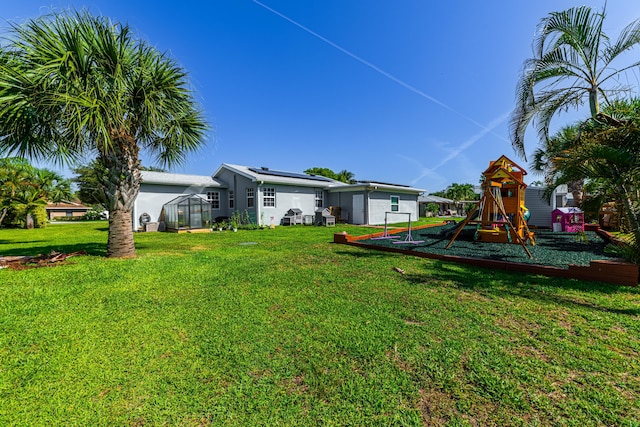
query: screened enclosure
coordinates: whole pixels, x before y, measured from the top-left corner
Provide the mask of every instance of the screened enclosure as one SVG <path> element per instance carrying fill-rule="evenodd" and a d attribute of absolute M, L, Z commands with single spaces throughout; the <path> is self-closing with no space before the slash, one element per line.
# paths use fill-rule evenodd
<path fill-rule="evenodd" d="M 163 213 L 164 221 L 168 230 L 192 229 L 209 228 L 212 226 L 212 206 L 207 200 L 195 194 L 188 194 L 176 198 L 167 203 L 163 207 Z"/>

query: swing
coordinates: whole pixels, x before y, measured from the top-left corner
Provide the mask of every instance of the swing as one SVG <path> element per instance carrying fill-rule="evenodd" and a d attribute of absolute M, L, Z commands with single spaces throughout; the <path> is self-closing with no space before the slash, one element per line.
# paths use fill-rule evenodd
<path fill-rule="evenodd" d="M 483 174 L 482 195 L 480 201 L 467 217 L 446 246 L 446 249 L 450 247 L 463 229 L 468 224 L 477 224 L 474 236 L 474 241 L 493 243 L 519 243 L 523 248 L 529 257 L 533 257 L 527 248 L 524 241 L 528 240 L 535 245 L 534 234 L 529 229 L 526 222 L 525 214 L 528 210 L 524 206 L 524 191 L 526 187 L 522 177 L 527 173 L 521 168 L 504 156 L 496 161 L 491 162 L 489 167 Z M 476 217 L 472 215 L 477 212 Z"/>

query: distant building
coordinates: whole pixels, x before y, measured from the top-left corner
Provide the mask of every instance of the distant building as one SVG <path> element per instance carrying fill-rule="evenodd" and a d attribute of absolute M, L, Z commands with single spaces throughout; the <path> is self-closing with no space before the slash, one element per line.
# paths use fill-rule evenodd
<path fill-rule="evenodd" d="M 552 227 L 552 213 L 555 209 L 564 207 L 571 206 L 573 199 L 569 197 L 566 185 L 560 185 L 553 192 L 550 199 L 544 198 L 545 187 L 536 187 L 530 186 L 525 189 L 525 205 L 531 215 L 527 225 L 541 227 Z"/>
<path fill-rule="evenodd" d="M 395 216 L 390 221 L 403 222 L 411 218 L 412 222 L 419 218 L 418 197 L 425 191 L 408 186 L 372 181 L 361 181 L 349 184 L 320 176 L 273 170 L 265 167 L 258 168 L 231 164 L 223 164 L 210 176 L 166 173 L 151 171 L 142 171 L 140 192 L 134 204 L 133 215 L 133 230 L 141 229 L 144 222 L 162 222 L 163 206 L 182 195 L 196 195 L 210 202 L 212 220 L 230 217 L 235 211 L 246 212 L 253 222 L 260 225 L 281 224 L 292 209 L 300 210 L 305 222 L 315 221 L 316 212 L 331 207 L 337 221 L 359 224 L 377 225 L 383 224 L 387 215 Z M 195 217 L 193 221 L 183 221 L 183 223 L 200 223 Z M 189 215 L 200 215 L 197 211 Z"/>
<path fill-rule="evenodd" d="M 48 203 L 45 208 L 47 215 L 48 220 L 53 220 L 58 217 L 81 217 L 85 215 L 85 214 L 93 208 L 88 207 L 80 203 L 68 202 L 61 202 L 59 203 Z"/>
<path fill-rule="evenodd" d="M 440 216 L 444 215 L 448 215 L 456 210 L 454 201 L 443 197 L 432 195 L 428 195 L 424 196 L 420 196 L 418 199 L 420 210 L 420 216 L 427 216 L 427 205 L 433 203 L 438 205 L 438 211 L 436 214 Z"/>

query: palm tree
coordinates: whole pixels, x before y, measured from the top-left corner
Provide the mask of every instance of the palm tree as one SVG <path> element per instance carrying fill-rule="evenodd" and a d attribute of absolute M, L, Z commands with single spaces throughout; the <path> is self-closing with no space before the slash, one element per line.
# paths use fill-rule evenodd
<path fill-rule="evenodd" d="M 453 183 L 444 191 L 444 197 L 451 199 L 456 207 L 456 210 L 458 210 L 458 203 L 462 201 L 466 201 L 473 200 L 477 199 L 477 195 L 474 191 L 474 185 L 467 183 L 465 184 Z"/>
<path fill-rule="evenodd" d="M 21 217 L 24 223 L 25 228 L 42 227 L 44 225 L 40 223 L 46 217 L 45 208 L 47 204 L 47 199 L 45 194 L 39 190 L 38 186 L 25 186 L 15 195 L 11 206 L 17 217 Z M 38 215 L 39 210 L 42 214 Z M 34 222 L 34 217 L 36 218 Z"/>
<path fill-rule="evenodd" d="M 554 179 L 561 182 L 580 177 L 603 184 L 607 191 L 620 205 L 624 220 L 628 227 L 626 231 L 630 232 L 633 237 L 631 244 L 633 255 L 631 259 L 635 262 L 640 262 L 640 183 L 640 100 L 634 99 L 627 101 L 616 101 L 604 108 L 604 112 L 615 120 L 617 125 L 595 121 L 575 125 L 573 129 L 580 129 L 579 141 L 566 146 L 561 150 L 557 150 L 553 159 L 554 169 Z"/>
<path fill-rule="evenodd" d="M 590 7 L 582 6 L 559 12 L 554 12 L 540 22 L 537 35 L 534 41 L 534 57 L 526 60 L 516 88 L 516 106 L 510 117 L 510 130 L 512 142 L 515 150 L 526 159 L 524 140 L 525 131 L 533 120 L 540 140 L 543 144 L 548 138 L 550 122 L 557 113 L 583 104 L 588 100 L 591 118 L 606 121 L 610 119 L 601 113 L 599 104 L 602 99 L 609 104 L 609 97 L 622 89 L 613 81 L 623 72 L 640 65 L 640 60 L 619 68 L 614 68 L 614 61 L 623 53 L 628 51 L 640 43 L 640 20 L 636 20 L 623 29 L 618 39 L 613 44 L 603 31 L 605 16 L 605 9 L 599 13 L 593 11 Z"/>
<path fill-rule="evenodd" d="M 45 208 L 47 202 L 58 202 L 71 199 L 70 181 L 64 178 L 59 174 L 50 170 L 33 167 L 25 159 L 15 158 L 0 159 L 0 225 L 9 212 L 14 217 L 22 217 L 25 224 L 29 223 L 28 217 L 32 216 L 36 217 L 37 226 L 44 226 Z"/>
<path fill-rule="evenodd" d="M 540 174 L 544 174 L 546 188 L 544 192 L 544 196 L 550 199 L 553 193 L 554 189 L 560 185 L 567 185 L 568 191 L 572 193 L 575 206 L 581 206 L 584 183 L 584 176 L 570 176 L 564 171 L 560 169 L 559 159 L 565 154 L 573 149 L 580 141 L 580 135 L 581 127 L 577 125 L 570 125 L 562 128 L 554 135 L 546 140 L 543 145 L 534 151 L 532 160 L 529 165 L 533 171 Z"/>
<path fill-rule="evenodd" d="M 13 202 L 20 188 L 26 185 L 28 181 L 28 175 L 25 167 L 29 165 L 24 159 L 14 158 L 4 158 L 0 160 L 0 226 L 12 206 Z"/>
<path fill-rule="evenodd" d="M 33 159 L 50 159 L 68 163 L 84 156 L 95 155 L 104 172 L 100 183 L 108 199 L 109 221 L 107 256 L 118 257 L 135 256 L 131 212 L 140 184 L 140 151 L 145 150 L 162 165 L 170 166 L 184 160 L 186 153 L 199 147 L 207 130 L 207 125 L 189 90 L 185 71 L 174 61 L 145 42 L 135 37 L 128 26 L 83 11 L 50 15 L 31 20 L 20 26 L 13 25 L 0 57 L 0 153 L 13 153 Z"/>
<path fill-rule="evenodd" d="M 337 179 L 338 181 L 346 183 L 351 184 L 355 183 L 355 178 L 354 180 L 355 174 L 347 170 L 343 170 L 337 173 Z"/>

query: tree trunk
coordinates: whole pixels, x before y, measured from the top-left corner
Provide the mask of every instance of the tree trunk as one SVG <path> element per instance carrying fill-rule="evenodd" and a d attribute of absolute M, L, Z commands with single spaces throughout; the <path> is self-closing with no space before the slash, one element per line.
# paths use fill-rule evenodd
<path fill-rule="evenodd" d="M 109 224 L 107 250 L 107 257 L 128 258 L 136 256 L 132 227 L 132 219 L 131 210 L 127 211 L 123 210 L 114 210 L 109 212 Z"/>
<path fill-rule="evenodd" d="M 140 161 L 138 155 L 139 149 L 134 138 L 122 130 L 113 132 L 111 146 L 103 150 L 97 160 L 104 169 L 100 175 L 102 187 L 107 198 L 109 217 L 109 227 L 107 247 L 107 256 L 124 258 L 136 256 L 133 236 L 132 209 L 140 187 Z"/>
<path fill-rule="evenodd" d="M 583 193 L 584 181 L 580 180 L 578 181 L 573 181 L 568 184 L 568 189 L 572 194 L 575 207 L 581 207 L 582 203 L 582 197 Z"/>
<path fill-rule="evenodd" d="M 599 108 L 598 95 L 598 88 L 599 87 L 595 86 L 589 90 L 589 103 L 590 107 L 591 117 L 595 119 L 599 113 L 600 112 Z"/>
<path fill-rule="evenodd" d="M 638 210 L 636 204 L 632 199 L 631 193 L 625 184 L 621 184 L 618 186 L 622 201 L 622 205 L 624 210 L 631 229 L 634 239 L 634 244 L 640 244 L 640 220 L 638 214 Z"/>

